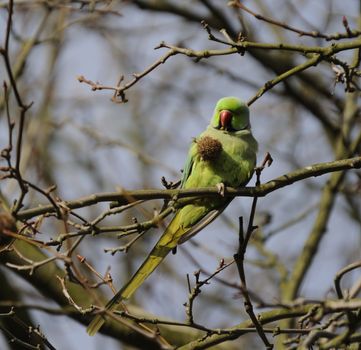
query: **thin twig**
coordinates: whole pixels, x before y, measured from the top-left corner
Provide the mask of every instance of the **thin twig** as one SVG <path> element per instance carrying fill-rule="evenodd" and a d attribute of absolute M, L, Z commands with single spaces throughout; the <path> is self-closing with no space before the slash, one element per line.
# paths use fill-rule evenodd
<path fill-rule="evenodd" d="M 341 287 L 341 280 L 344 275 L 349 272 L 357 268 L 360 268 L 361 266 L 361 261 L 358 261 L 351 264 L 350 264 L 338 271 L 334 279 L 335 288 L 337 293 L 337 296 L 341 299 L 345 298 L 344 297 Z"/>
<path fill-rule="evenodd" d="M 253 224 L 256 208 L 258 198 L 259 197 L 255 196 L 252 201 L 251 212 L 248 226 L 245 236 L 243 229 L 243 221 L 240 217 L 239 238 L 239 245 L 238 250 L 234 257 L 239 274 L 241 282 L 241 292 L 243 296 L 244 300 L 245 309 L 247 313 L 252 321 L 256 329 L 266 348 L 267 349 L 273 349 L 273 345 L 269 342 L 266 336 L 261 324 L 257 318 L 253 310 L 252 302 L 250 296 L 248 292 L 246 278 L 245 274 L 244 263 L 245 255 L 249 240 L 252 234 L 256 227 Z M 260 175 L 266 164 L 270 165 L 273 161 L 271 155 L 267 153 L 263 161 L 261 166 L 256 168 L 256 186 L 260 186 Z"/>
<path fill-rule="evenodd" d="M 327 41 L 345 39 L 361 36 L 361 31 L 357 30 L 351 30 L 348 25 L 346 17 L 343 17 L 343 24 L 346 30 L 346 33 L 324 34 L 318 31 L 305 31 L 289 25 L 287 23 L 278 21 L 273 19 L 269 17 L 264 16 L 253 11 L 247 7 L 242 3 L 238 0 L 233 0 L 228 3 L 229 6 L 236 7 L 250 14 L 259 20 L 278 26 L 282 28 L 293 32 L 301 36 L 308 36 L 314 38 L 321 38 Z"/>
<path fill-rule="evenodd" d="M 23 180 L 21 174 L 20 167 L 22 148 L 22 143 L 25 117 L 27 110 L 31 107 L 32 103 L 26 105 L 23 101 L 19 92 L 16 81 L 11 66 L 9 54 L 9 50 L 10 34 L 12 26 L 13 6 L 14 5 L 13 0 L 9 0 L 8 13 L 8 17 L 6 29 L 4 48 L 0 48 L 0 54 L 3 56 L 5 64 L 5 68 L 9 78 L 11 86 L 13 89 L 17 103 L 20 109 L 20 113 L 17 142 L 16 143 L 16 164 L 14 170 L 16 179 L 17 179 L 21 192 L 19 197 L 12 211 L 15 215 L 19 211 L 22 206 L 22 203 L 28 190 L 27 186 Z"/>
<path fill-rule="evenodd" d="M 76 304 L 76 303 L 73 299 L 69 293 L 65 284 L 65 280 L 59 276 L 58 275 L 56 276 L 60 283 L 62 287 L 62 291 L 67 300 L 68 300 L 69 304 L 73 306 L 76 310 L 82 314 L 85 314 L 91 312 L 93 309 L 93 307 L 91 307 L 87 309 L 85 309 Z"/>
<path fill-rule="evenodd" d="M 205 285 L 209 284 L 210 280 L 211 280 L 222 271 L 232 265 L 233 261 L 226 263 L 222 259 L 217 269 L 213 273 L 203 280 L 200 279 L 200 270 L 194 272 L 195 280 L 195 286 L 191 289 L 188 274 L 187 277 L 188 288 L 189 290 L 188 301 L 184 305 L 186 309 L 187 320 L 187 324 L 191 325 L 194 324 L 193 312 L 193 308 L 194 302 L 196 298 L 201 292 L 201 288 Z"/>
<path fill-rule="evenodd" d="M 209 39 L 227 46 L 227 48 L 223 49 L 194 50 L 187 48 L 179 47 L 162 42 L 154 49 L 165 48 L 169 48 L 168 52 L 139 73 L 133 73 L 133 79 L 120 85 L 119 81 L 116 86 L 103 85 L 88 79 L 81 75 L 78 77 L 78 81 L 90 85 L 93 91 L 100 90 L 110 90 L 114 91 L 113 101 L 115 96 L 121 98 L 115 101 L 121 103 L 128 102 L 124 92 L 127 90 L 158 67 L 166 62 L 169 58 L 178 54 L 184 55 L 193 58 L 197 61 L 211 57 L 238 54 L 244 55 L 247 50 L 257 49 L 270 51 L 271 50 L 297 52 L 303 55 L 310 54 L 316 54 L 303 64 L 299 65 L 275 78 L 260 90 L 257 94 L 263 93 L 268 90 L 279 82 L 312 66 L 317 64 L 324 59 L 342 51 L 354 49 L 361 47 L 361 41 L 359 38 L 352 41 L 340 43 L 334 43 L 326 47 L 314 46 L 297 45 L 282 43 L 265 43 L 251 42 L 243 39 L 236 42 L 230 39 L 224 40 L 218 38 L 212 34 L 208 25 L 204 22 L 203 24 L 209 35 Z M 255 102 L 251 100 L 251 103 Z"/>

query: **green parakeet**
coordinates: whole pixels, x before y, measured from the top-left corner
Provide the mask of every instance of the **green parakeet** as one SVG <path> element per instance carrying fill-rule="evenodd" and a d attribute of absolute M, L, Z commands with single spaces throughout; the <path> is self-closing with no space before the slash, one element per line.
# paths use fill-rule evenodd
<path fill-rule="evenodd" d="M 257 142 L 252 135 L 249 118 L 249 110 L 245 103 L 235 97 L 224 97 L 217 102 L 210 124 L 205 131 L 192 141 L 184 169 L 181 187 L 185 189 L 190 188 L 209 187 L 223 185 L 234 187 L 238 187 L 246 185 L 253 173 L 256 164 Z M 220 195 L 216 197 L 197 198 L 178 209 L 174 217 L 148 256 L 130 280 L 116 294 L 106 305 L 107 310 L 114 310 L 120 301 L 129 298 L 172 250 L 195 234 L 219 215 L 232 199 Z M 88 326 L 87 331 L 89 335 L 94 335 L 105 322 L 105 315 L 97 315 Z"/>

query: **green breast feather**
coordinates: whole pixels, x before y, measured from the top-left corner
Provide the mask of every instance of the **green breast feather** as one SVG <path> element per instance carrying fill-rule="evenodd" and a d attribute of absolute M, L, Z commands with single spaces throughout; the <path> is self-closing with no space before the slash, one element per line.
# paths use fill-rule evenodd
<path fill-rule="evenodd" d="M 238 187 L 247 183 L 252 176 L 256 162 L 257 143 L 249 130 L 243 130 L 235 132 L 231 134 L 227 131 L 215 129 L 210 125 L 206 131 L 201 134 L 193 143 L 191 147 L 190 153 L 193 159 L 191 174 L 183 184 L 183 188 L 206 187 L 214 186 L 220 183 L 233 187 Z M 221 148 L 217 155 L 214 159 L 204 159 L 198 150 L 198 143 L 208 137 L 220 142 Z"/>

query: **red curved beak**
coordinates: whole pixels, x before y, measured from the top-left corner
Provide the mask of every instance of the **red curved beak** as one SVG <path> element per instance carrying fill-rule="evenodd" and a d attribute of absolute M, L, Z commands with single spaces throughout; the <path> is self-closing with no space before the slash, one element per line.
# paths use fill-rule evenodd
<path fill-rule="evenodd" d="M 231 125 L 231 122 L 233 115 L 230 111 L 226 110 L 224 110 L 220 112 L 220 122 L 222 129 L 229 129 Z"/>

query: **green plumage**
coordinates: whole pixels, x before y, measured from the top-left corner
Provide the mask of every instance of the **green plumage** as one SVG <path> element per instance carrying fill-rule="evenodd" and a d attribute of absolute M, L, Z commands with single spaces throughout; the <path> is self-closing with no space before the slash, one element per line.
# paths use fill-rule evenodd
<path fill-rule="evenodd" d="M 184 169 L 181 187 L 185 188 L 212 187 L 222 183 L 227 186 L 238 187 L 246 185 L 253 173 L 256 163 L 257 143 L 251 134 L 249 119 L 249 110 L 243 102 L 234 97 L 227 97 L 218 101 L 210 124 L 207 129 L 192 142 Z M 171 250 L 191 237 L 220 214 L 232 199 L 220 197 L 199 198 L 179 209 L 171 222 L 144 262 L 130 280 L 107 304 L 105 308 L 109 311 L 114 310 L 120 301 L 130 297 L 163 260 Z M 87 331 L 90 335 L 94 335 L 105 322 L 105 316 L 97 315 L 89 325 Z"/>

